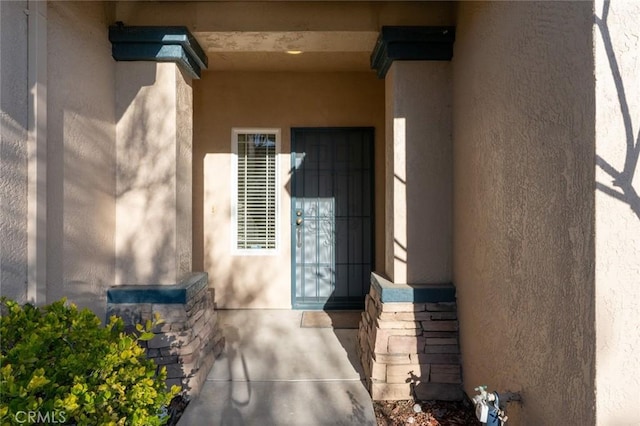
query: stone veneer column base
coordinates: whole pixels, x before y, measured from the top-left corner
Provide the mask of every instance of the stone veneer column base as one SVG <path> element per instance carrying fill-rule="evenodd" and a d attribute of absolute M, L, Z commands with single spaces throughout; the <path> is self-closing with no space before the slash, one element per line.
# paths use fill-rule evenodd
<path fill-rule="evenodd" d="M 224 349 L 224 339 L 219 328 L 214 305 L 213 289 L 208 289 L 208 275 L 204 273 L 194 273 L 177 285 L 132 285 L 112 287 L 108 292 L 107 316 L 116 315 L 123 318 L 129 331 L 138 323 L 144 323 L 148 319 L 153 319 L 155 313 L 159 314 L 164 323 L 154 329 L 156 336 L 143 344 L 147 350 L 147 355 L 159 366 L 165 366 L 167 370 L 167 388 L 176 385 L 181 386 L 188 398 L 197 396 L 216 358 Z"/>
<path fill-rule="evenodd" d="M 358 354 L 364 368 L 367 386 L 373 400 L 403 400 L 416 398 L 420 400 L 445 400 L 454 401 L 463 399 L 461 363 L 455 297 L 455 288 L 451 285 L 416 285 L 394 284 L 376 274 L 372 274 L 370 292 L 367 296 L 358 334 Z"/>

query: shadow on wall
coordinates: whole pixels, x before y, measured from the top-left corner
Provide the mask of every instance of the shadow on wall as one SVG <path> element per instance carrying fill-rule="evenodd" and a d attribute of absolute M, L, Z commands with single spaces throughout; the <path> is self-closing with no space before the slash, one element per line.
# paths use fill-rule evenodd
<path fill-rule="evenodd" d="M 364 304 L 364 299 L 369 290 L 370 275 L 375 262 L 374 239 L 375 230 L 374 205 L 374 129 L 366 127 L 310 129 L 293 128 L 292 133 L 292 154 L 295 158 L 289 173 L 290 179 L 288 190 L 292 198 L 294 213 L 292 219 L 292 256 L 295 260 L 294 289 L 294 307 L 314 305 L 318 308 L 328 309 L 361 308 Z"/>
<path fill-rule="evenodd" d="M 27 160 L 28 94 L 27 90 L 28 78 L 26 71 L 28 61 L 26 36 L 27 32 L 27 21 L 24 17 L 25 2 L 0 2 L 0 10 L 2 47 L 0 51 L 0 147 L 0 247 L 0 293 L 21 303 L 27 302 L 27 201 L 28 191 Z"/>
<path fill-rule="evenodd" d="M 136 93 L 156 82 L 156 63 L 145 63 L 136 68 L 135 73 L 135 87 L 119 91 L 125 98 L 118 106 L 118 157 L 124 160 L 118 162 L 116 172 L 117 178 L 116 195 L 118 228 L 116 243 L 116 282 L 120 284 L 151 283 L 163 283 L 171 279 L 172 268 L 176 263 L 174 248 L 176 244 L 175 217 L 167 212 L 175 211 L 175 166 L 175 147 L 172 140 L 163 136 L 177 131 L 170 124 L 176 117 L 169 117 L 169 99 L 154 97 Z M 135 102 L 135 108 L 129 111 L 131 104 Z M 153 123 L 148 122 L 153 116 Z"/>
<path fill-rule="evenodd" d="M 0 231 L 2 248 L 0 256 L 1 275 L 0 280 L 0 293 L 20 303 L 25 303 L 27 299 L 26 283 L 27 279 L 26 263 L 27 259 L 27 222 L 26 218 L 27 206 L 26 198 L 16 196 L 17 193 L 27 194 L 27 155 L 26 148 L 23 143 L 27 138 L 26 132 L 20 123 L 3 109 L 3 114 L 0 115 L 0 125 L 2 129 L 2 143 L 0 147 L 2 162 L 2 182 L 0 186 Z"/>
<path fill-rule="evenodd" d="M 103 5 L 84 3 L 67 3 L 51 2 L 48 6 L 47 31 L 48 54 L 47 79 L 56 83 L 47 87 L 47 251 L 47 303 L 65 296 L 82 307 L 88 307 L 100 317 L 104 317 L 106 288 L 113 284 L 114 270 L 113 242 L 115 202 L 115 111 L 114 106 L 115 70 L 106 31 L 107 15 Z"/>
<path fill-rule="evenodd" d="M 37 229 L 47 229 L 47 303 L 66 295 L 73 300 L 75 296 L 93 292 L 92 302 L 86 305 L 99 314 L 105 309 L 96 302 L 96 298 L 103 298 L 105 287 L 111 284 L 113 273 L 112 235 L 114 179 L 114 170 L 113 96 L 113 70 L 110 52 L 96 27 L 103 27 L 103 6 L 50 4 L 47 33 L 49 49 L 48 78 L 57 83 L 48 88 L 47 129 L 47 147 L 47 176 L 39 181 L 39 193 L 47 193 L 47 216 L 39 214 Z M 2 95 L 13 95 L 10 105 L 2 104 L 2 245 L 2 293 L 21 302 L 26 302 L 27 262 L 27 227 L 28 215 L 26 201 L 28 191 L 27 124 L 27 80 L 20 66 L 20 52 L 3 48 L 3 83 L 3 87 L 11 89 Z M 72 66 L 82 62 L 88 65 L 82 67 Z M 5 61 L 7 54 L 14 54 L 13 58 Z M 20 17 L 25 17 L 20 7 Z"/>
<path fill-rule="evenodd" d="M 47 273 L 47 303 L 66 297 L 81 307 L 88 307 L 100 317 L 104 317 L 106 289 L 113 284 L 113 232 L 115 228 L 113 191 L 115 186 L 115 178 L 112 173 L 115 166 L 115 147 L 105 142 L 113 139 L 113 135 L 104 123 L 77 110 L 64 107 L 49 110 L 49 119 L 61 124 L 57 126 L 49 126 L 49 141 L 47 193 L 47 203 Z M 77 138 L 67 133 L 78 133 L 86 136 Z"/>
<path fill-rule="evenodd" d="M 596 165 L 613 179 L 610 185 L 602 182 L 596 182 L 596 188 L 602 192 L 628 205 L 640 220 L 640 197 L 637 191 L 633 186 L 633 180 L 637 167 L 640 154 L 640 129 L 635 135 L 629 106 L 620 69 L 607 23 L 610 6 L 610 2 L 605 0 L 601 17 L 595 17 L 598 28 L 603 41 L 617 93 L 625 132 L 625 157 L 624 164 L 621 170 L 616 169 L 609 161 L 597 154 L 596 158 Z"/>
<path fill-rule="evenodd" d="M 216 303 L 226 309 L 248 309 L 267 306 L 283 308 L 282 300 L 289 302 L 288 296 L 282 294 L 287 290 L 285 280 L 291 271 L 283 271 L 281 259 L 289 257 L 288 239 L 280 218 L 289 213 L 281 201 L 280 207 L 279 230 L 281 234 L 277 253 L 264 255 L 240 255 L 232 252 L 232 223 L 233 217 L 230 198 L 235 196 L 231 191 L 227 192 L 226 185 L 231 186 L 228 178 L 220 178 L 221 171 L 207 163 L 217 160 L 217 164 L 233 161 L 230 143 L 227 150 L 208 150 L 202 158 L 198 146 L 194 147 L 194 195 L 193 200 L 194 212 L 193 237 L 194 257 L 193 266 L 195 270 L 201 269 L 209 272 L 210 285 L 216 289 Z M 206 213 L 210 218 L 205 217 L 203 211 L 203 200 L 215 200 L 215 213 Z M 289 192 L 289 179 L 280 179 L 280 187 Z M 209 182 L 205 182 L 205 167 L 210 167 L 207 178 Z M 207 247 L 206 251 L 202 253 L 198 247 Z M 225 191 L 221 195 L 216 191 Z M 221 190 L 220 182 L 225 188 Z M 283 158 L 281 164 L 285 163 Z"/>
<path fill-rule="evenodd" d="M 214 277 L 210 277 L 210 283 L 215 290 L 215 302 L 227 309 L 250 309 L 255 306 L 255 303 L 260 301 L 263 296 L 255 290 L 257 288 L 246 284 L 253 282 L 258 278 L 264 282 L 274 282 L 278 275 L 277 268 L 265 268 L 263 263 L 252 263 L 251 258 L 247 258 L 233 255 L 230 259 L 229 267 L 224 269 L 233 272 L 226 276 L 224 285 L 219 285 L 221 279 Z M 208 247 L 214 247 L 215 236 L 206 235 L 206 243 Z M 215 256 L 211 256 L 209 261 L 211 265 L 216 261 Z"/>

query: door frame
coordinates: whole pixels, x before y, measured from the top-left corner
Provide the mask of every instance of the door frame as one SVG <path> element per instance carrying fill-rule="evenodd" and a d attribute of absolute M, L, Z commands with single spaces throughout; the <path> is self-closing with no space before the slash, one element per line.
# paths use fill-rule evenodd
<path fill-rule="evenodd" d="M 290 267 L 291 269 L 291 305 L 293 310 L 325 310 L 325 307 L 320 307 L 316 304 L 296 303 L 296 234 L 293 230 L 293 224 L 296 218 L 295 210 L 295 200 L 296 202 L 294 183 L 295 164 L 296 160 L 295 152 L 296 134 L 304 132 L 317 132 L 356 131 L 369 132 L 371 136 L 370 177 L 371 196 L 370 196 L 371 228 L 371 271 L 373 272 L 375 265 L 376 224 L 375 217 L 375 126 L 340 126 L 336 127 L 290 127 L 291 186 L 291 192 L 290 220 L 289 227 L 291 235 L 290 243 L 291 257 Z M 364 309 L 364 300 L 366 296 L 365 294 L 361 304 L 357 304 L 341 306 L 330 306 L 327 310 L 345 310 Z"/>

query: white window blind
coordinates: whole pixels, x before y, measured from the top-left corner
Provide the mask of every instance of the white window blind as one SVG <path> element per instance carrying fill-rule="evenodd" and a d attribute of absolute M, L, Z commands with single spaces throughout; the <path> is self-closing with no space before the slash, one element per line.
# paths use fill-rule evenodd
<path fill-rule="evenodd" d="M 236 250 L 275 250 L 277 239 L 277 167 L 278 131 L 250 131 L 234 130 L 234 136 L 236 159 L 235 229 L 236 233 Z"/>

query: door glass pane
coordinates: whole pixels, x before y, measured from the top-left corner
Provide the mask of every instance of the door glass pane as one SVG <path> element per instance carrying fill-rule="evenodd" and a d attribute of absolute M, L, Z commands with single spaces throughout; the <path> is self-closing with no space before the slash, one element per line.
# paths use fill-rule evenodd
<path fill-rule="evenodd" d="M 309 264 L 316 263 L 318 259 L 317 257 L 318 229 L 318 222 L 316 219 L 312 219 L 305 217 L 302 227 L 303 249 L 304 260 L 305 264 Z"/>
<path fill-rule="evenodd" d="M 318 296 L 326 299 L 331 295 L 333 291 L 334 275 L 334 269 L 331 267 L 327 267 L 323 266 L 318 269 L 319 270 L 318 283 Z"/>
<path fill-rule="evenodd" d="M 317 267 L 312 266 L 310 267 L 304 267 L 304 282 L 302 286 L 303 288 L 303 297 L 307 298 L 311 297 L 315 297 L 318 295 L 316 290 L 318 274 Z"/>
<path fill-rule="evenodd" d="M 295 271 L 296 271 L 295 278 L 297 284 L 296 287 L 296 298 L 301 298 L 302 296 L 303 282 L 304 275 L 303 274 L 303 270 L 302 266 L 296 266 Z"/>

